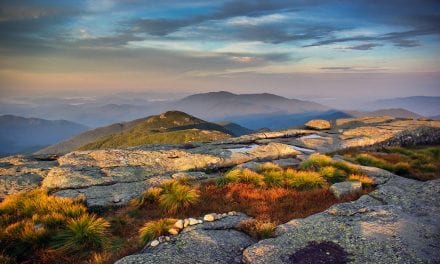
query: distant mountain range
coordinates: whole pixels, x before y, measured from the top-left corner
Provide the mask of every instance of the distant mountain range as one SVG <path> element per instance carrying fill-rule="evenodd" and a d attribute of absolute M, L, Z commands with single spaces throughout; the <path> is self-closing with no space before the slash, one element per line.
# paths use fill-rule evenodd
<path fill-rule="evenodd" d="M 216 131 L 227 134 L 240 135 L 257 131 L 263 128 L 274 130 L 299 126 L 312 119 L 334 119 L 353 116 L 382 115 L 410 118 L 419 118 L 423 116 L 438 118 L 440 101 L 440 97 L 425 97 L 421 96 L 389 99 L 372 102 L 364 107 L 368 111 L 341 111 L 313 102 L 287 98 L 267 93 L 257 94 L 236 94 L 228 92 L 212 92 L 192 95 L 180 99 L 166 100 L 124 99 L 119 104 L 116 98 L 105 100 L 95 100 L 88 98 L 79 98 L 67 99 L 57 102 L 55 98 L 33 100 L 28 103 L 22 102 L 0 104 L 0 113 L 20 113 L 26 116 L 33 115 L 50 119 L 66 119 L 74 122 L 39 120 L 50 122 L 33 129 L 30 125 L 10 126 L 7 120 L 0 121 L 2 129 L 0 142 L 3 147 L 1 153 L 29 152 L 57 142 L 62 141 L 37 153 L 64 153 L 112 135 L 124 133 L 148 119 L 144 116 L 151 116 L 171 110 L 178 110 L 203 119 L 212 126 L 206 129 L 200 126 L 194 129 Z M 79 123 L 99 128 L 84 132 L 87 128 Z M 222 124 L 216 129 L 212 128 L 213 123 Z M 36 120 L 32 118 L 23 118 L 19 120 Z M 31 131 L 35 131 L 33 137 Z"/>
<path fill-rule="evenodd" d="M 343 117 L 347 117 L 347 114 L 320 104 L 308 101 L 287 98 L 267 93 L 259 94 L 235 94 L 228 92 L 211 92 L 209 93 L 197 94 L 186 97 L 168 106 L 173 108 L 207 120 L 217 122 L 226 120 L 254 130 L 258 130 L 262 128 L 279 129 L 301 125 L 311 119 L 318 118 L 331 119 Z"/>
<path fill-rule="evenodd" d="M 367 110 L 385 109 L 394 108 L 402 108 L 419 114 L 426 117 L 438 115 L 440 114 L 440 97 L 416 96 L 408 97 L 385 99 L 379 100 L 365 104 L 364 107 Z"/>
<path fill-rule="evenodd" d="M 50 145 L 82 132 L 90 128 L 80 124 L 64 120 L 47 120 L 36 118 L 27 118 L 10 115 L 4 115 L 0 117 L 0 155 L 6 155 L 18 153 L 31 153 L 48 145 Z"/>
<path fill-rule="evenodd" d="M 161 114 L 131 121 L 132 122 L 114 124 L 109 126 L 99 128 L 88 131 L 37 152 L 37 154 L 60 154 L 79 149 L 84 150 L 107 148 L 114 148 L 134 146 L 148 144 L 168 144 L 207 141 L 217 140 L 238 135 L 221 125 L 208 122 L 179 111 L 169 111 Z M 225 125 L 243 132 L 246 129 L 235 124 L 229 123 Z"/>
<path fill-rule="evenodd" d="M 389 116 L 399 118 L 423 118 L 423 116 L 413 112 L 407 110 L 402 108 L 393 108 L 389 109 L 381 109 L 369 112 L 365 111 L 346 111 L 344 112 L 354 117 L 376 116 Z"/>
<path fill-rule="evenodd" d="M 23 103 L 15 104 L 0 104 L 0 113 L 10 113 L 22 116 L 27 116 L 31 115 L 49 119 L 61 118 L 88 125 L 92 127 L 97 127 L 137 119 L 171 110 L 178 110 L 212 122 L 228 121 L 255 130 L 265 127 L 272 129 L 277 129 L 292 126 L 300 125 L 312 118 L 322 118 L 345 117 L 344 113 L 313 102 L 287 98 L 267 93 L 259 94 L 235 94 L 228 92 L 212 92 L 192 95 L 179 100 L 159 101 L 144 101 L 140 104 L 117 104 L 113 98 L 110 104 L 102 100 L 97 101 L 91 100 L 70 100 L 58 102 L 53 99 L 48 100 L 33 101 L 28 105 Z"/>
<path fill-rule="evenodd" d="M 214 92 L 192 95 L 184 98 L 178 101 L 173 104 L 174 109 L 180 110 L 206 119 L 222 119 L 229 120 L 229 117 L 254 115 L 257 114 L 274 114 L 278 113 L 293 114 L 317 111 L 328 111 L 330 108 L 313 102 L 294 99 L 290 99 L 272 94 L 267 93 L 259 94 L 236 94 L 224 92 Z"/>

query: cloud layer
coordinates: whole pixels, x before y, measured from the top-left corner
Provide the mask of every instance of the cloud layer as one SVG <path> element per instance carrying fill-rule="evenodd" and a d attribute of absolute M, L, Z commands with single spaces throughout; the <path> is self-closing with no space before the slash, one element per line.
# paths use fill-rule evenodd
<path fill-rule="evenodd" d="M 239 73 L 268 75 L 273 74 L 326 73 L 330 71 L 365 73 L 438 72 L 440 67 L 438 49 L 440 42 L 440 2 L 432 0 L 411 1 L 407 0 L 370 1 L 328 0 L 220 0 L 216 1 L 140 0 L 72 0 L 8 1 L 2 0 L 0 4 L 0 70 L 2 81 L 12 87 L 2 87 L 6 89 L 19 88 L 24 79 L 39 76 L 35 89 L 42 89 L 45 84 L 41 76 L 67 75 L 76 80 L 91 74 L 117 74 L 137 79 L 132 81 L 137 84 L 145 81 L 146 75 L 153 84 L 159 84 L 167 75 L 186 80 L 187 86 L 200 85 L 201 77 L 212 76 L 232 77 Z"/>

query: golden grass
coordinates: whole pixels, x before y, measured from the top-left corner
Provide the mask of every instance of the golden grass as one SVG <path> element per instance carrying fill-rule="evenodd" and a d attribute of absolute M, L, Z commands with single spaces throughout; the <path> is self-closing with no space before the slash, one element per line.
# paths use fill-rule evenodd
<path fill-rule="evenodd" d="M 173 226 L 176 221 L 176 219 L 164 218 L 165 219 L 160 219 L 152 221 L 146 222 L 139 231 L 139 240 L 142 245 L 145 245 L 149 242 L 160 236 L 167 234 L 168 230 Z"/>
<path fill-rule="evenodd" d="M 70 260 L 76 262 L 82 259 L 86 259 L 91 254 L 96 251 L 101 251 L 106 243 L 108 237 L 107 231 L 109 224 L 103 219 L 89 214 L 84 204 L 77 200 L 48 195 L 47 191 L 42 189 L 35 190 L 16 194 L 8 196 L 0 204 L 0 246 L 10 258 L 14 259 L 18 262 L 26 261 L 30 258 L 34 258 L 35 262 L 44 262 L 60 255 L 54 249 L 60 250 L 69 255 Z"/>
<path fill-rule="evenodd" d="M 374 180 L 371 178 L 367 176 L 363 175 L 352 174 L 348 177 L 348 181 L 357 181 L 361 182 L 363 187 L 370 187 L 374 184 Z"/>

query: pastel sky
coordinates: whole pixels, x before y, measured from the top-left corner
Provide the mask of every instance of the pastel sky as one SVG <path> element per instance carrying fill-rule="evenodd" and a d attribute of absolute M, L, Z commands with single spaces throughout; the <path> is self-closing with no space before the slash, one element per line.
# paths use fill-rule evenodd
<path fill-rule="evenodd" d="M 0 0 L 0 88 L 3 95 L 61 93 L 102 93 L 126 91 L 196 92 L 203 91 L 228 90 L 234 92 L 271 92 L 292 97 L 335 97 L 347 99 L 354 97 L 386 97 L 414 95 L 440 95 L 440 0 L 388 0 L 384 1 L 366 0 L 276 0 L 270 1 L 256 0 L 208 1 L 156 0 L 152 1 L 122 0 L 74 0 L 8 1 Z"/>

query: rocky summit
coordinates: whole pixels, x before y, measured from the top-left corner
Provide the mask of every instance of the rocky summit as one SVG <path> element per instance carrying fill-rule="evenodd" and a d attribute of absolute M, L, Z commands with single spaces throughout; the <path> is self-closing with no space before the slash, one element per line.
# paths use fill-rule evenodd
<path fill-rule="evenodd" d="M 353 148 L 375 148 L 385 146 L 403 146 L 419 144 L 438 144 L 440 140 L 440 121 L 419 120 L 388 117 L 363 117 L 334 120 L 323 128 L 291 129 L 273 132 L 263 132 L 206 143 L 197 143 L 174 145 L 146 145 L 130 148 L 75 151 L 59 157 L 41 156 L 13 156 L 0 159 L 0 197 L 26 190 L 42 187 L 61 197 L 80 197 L 85 199 L 88 207 L 95 208 L 124 205 L 150 187 L 158 185 L 166 180 L 184 177 L 200 180 L 218 177 L 220 170 L 236 166 L 252 168 L 268 160 L 283 167 L 294 166 L 314 152 L 327 153 Z M 401 177 L 381 169 L 359 166 L 361 170 L 374 179 L 377 187 L 374 191 L 353 202 L 338 204 L 323 212 L 301 219 L 294 219 L 276 228 L 276 237 L 257 241 L 240 231 L 239 224 L 250 217 L 240 213 L 219 217 L 214 214 L 196 224 L 199 220 L 194 219 L 180 222 L 189 226 L 165 242 L 155 241 L 136 254 L 120 259 L 118 263 L 297 263 L 298 259 L 309 260 L 313 263 L 324 263 L 322 259 L 337 259 L 355 263 L 440 263 L 440 204 L 437 198 L 440 192 L 440 180 L 422 182 Z M 360 187 L 346 184 L 332 188 L 338 195 Z"/>

